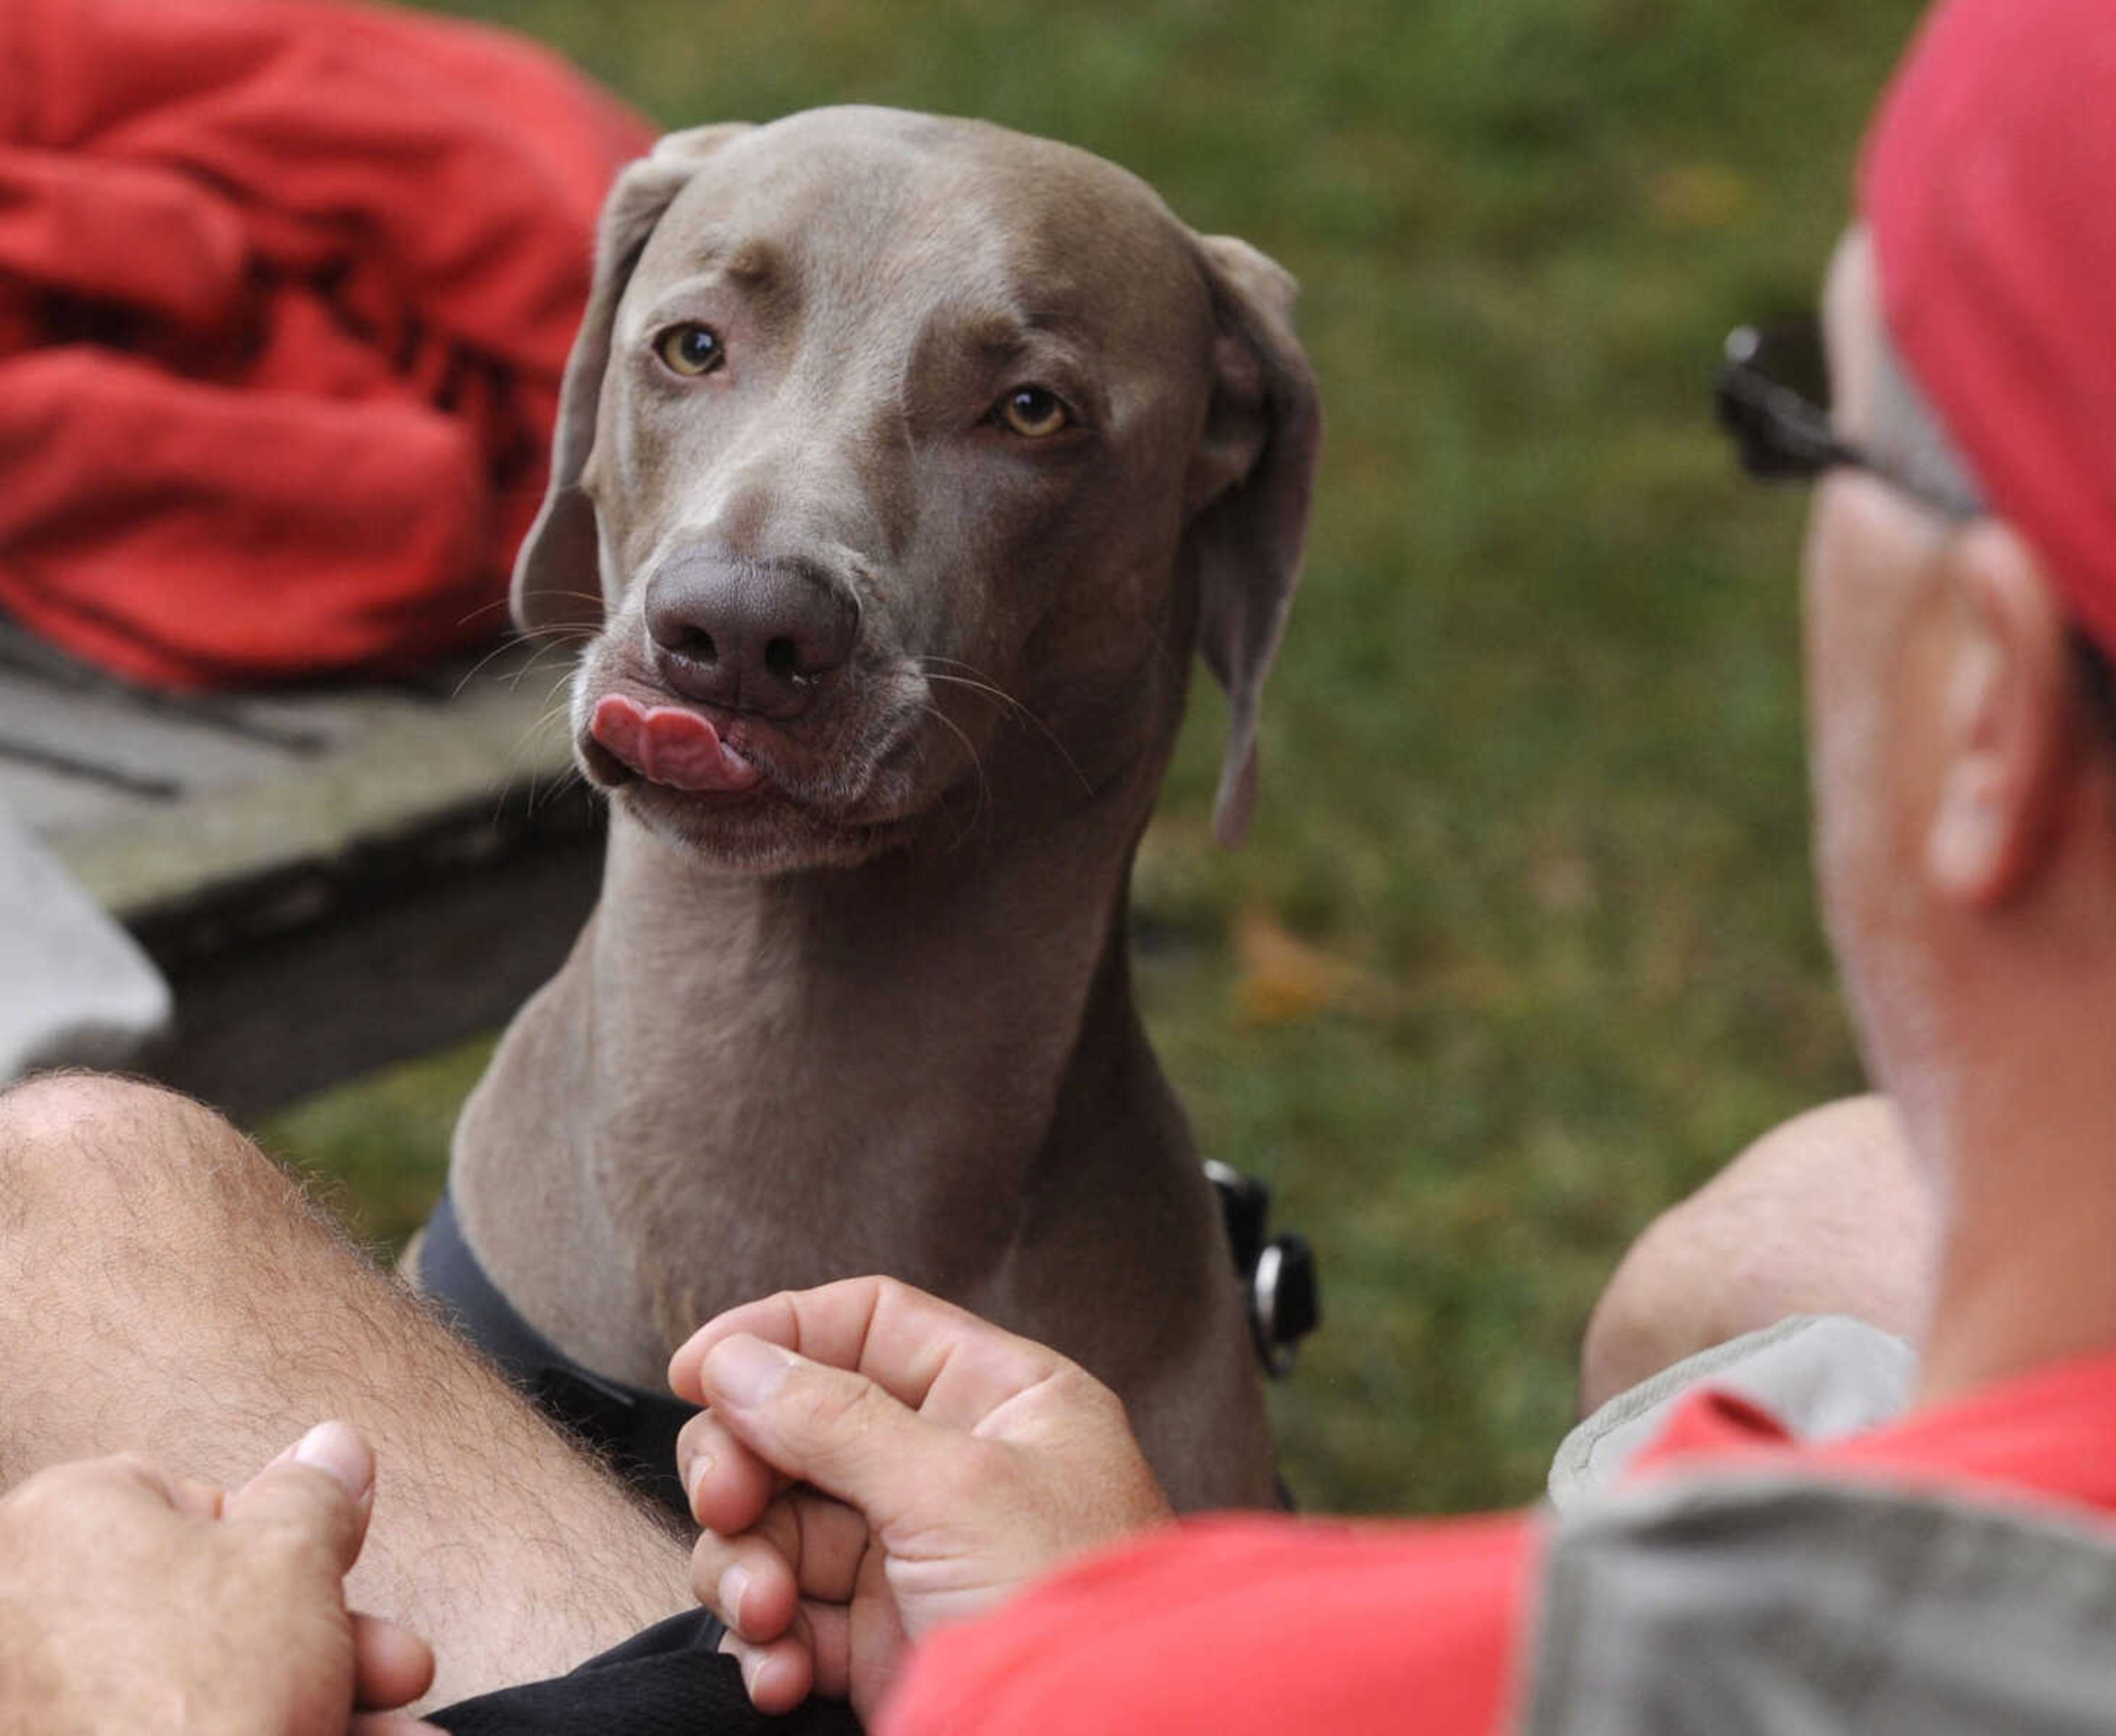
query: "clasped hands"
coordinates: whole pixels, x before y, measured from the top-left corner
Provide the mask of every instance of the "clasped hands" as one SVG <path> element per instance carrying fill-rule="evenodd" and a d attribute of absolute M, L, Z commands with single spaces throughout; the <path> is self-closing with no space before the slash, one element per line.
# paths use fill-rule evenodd
<path fill-rule="evenodd" d="M 699 1600 L 724 1619 L 752 1699 L 765 1711 L 788 1711 L 812 1692 L 847 1698 L 871 1720 L 913 1645 L 941 1625 L 982 1612 L 1073 1555 L 1166 1519 L 1170 1511 L 1111 1392 L 1062 1356 L 898 1282 L 866 1278 L 765 1299 L 710 1321 L 671 1360 L 670 1382 L 678 1394 L 707 1406 L 683 1431 L 678 1460 L 699 1523 L 692 1573 Z M 360 1553 L 373 1503 L 375 1460 L 366 1441 L 347 1424 L 324 1423 L 236 1491 L 188 1481 L 130 1455 L 55 1467 L 0 1500 L 0 1735 L 167 1729 L 231 1736 L 370 1736 L 432 1729 L 391 1712 L 426 1691 L 434 1671 L 430 1650 L 407 1629 L 347 1609 L 343 1580 Z"/>
<path fill-rule="evenodd" d="M 682 1431 L 677 1462 L 702 1533 L 693 1549 L 692 1583 L 699 1600 L 725 1621 L 752 1701 L 765 1711 L 786 1711 L 813 1692 L 846 1699 L 870 1722 L 913 1646 L 937 1628 L 987 1609 L 1070 1557 L 1167 1519 L 1171 1512 L 1111 1390 L 1057 1353 L 893 1280 L 870 1277 L 769 1297 L 711 1320 L 674 1355 L 669 1380 L 679 1396 L 706 1406 Z"/>

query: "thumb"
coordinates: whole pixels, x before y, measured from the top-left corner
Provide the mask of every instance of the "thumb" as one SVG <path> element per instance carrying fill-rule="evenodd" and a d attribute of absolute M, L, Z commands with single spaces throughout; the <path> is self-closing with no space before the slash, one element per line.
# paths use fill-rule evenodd
<path fill-rule="evenodd" d="M 713 1347 L 699 1371 L 705 1400 L 729 1432 L 778 1471 L 853 1506 L 878 1527 L 914 1509 L 919 1499 L 954 1486 L 949 1464 L 971 1444 L 969 1437 L 926 1420 L 863 1375 L 816 1362 L 759 1338 L 738 1333 Z"/>
<path fill-rule="evenodd" d="M 315 1425 L 296 1445 L 272 1462 L 224 1503 L 223 1519 L 239 1525 L 288 1526 L 327 1541 L 342 1573 L 350 1570 L 360 1554 L 372 1504 L 375 1462 L 372 1450 L 360 1430 L 343 1421 L 329 1421 Z"/>

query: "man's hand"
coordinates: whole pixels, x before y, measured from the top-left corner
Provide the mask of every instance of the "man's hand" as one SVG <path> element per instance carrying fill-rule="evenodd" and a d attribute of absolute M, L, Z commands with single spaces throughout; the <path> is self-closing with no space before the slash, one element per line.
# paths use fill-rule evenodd
<path fill-rule="evenodd" d="M 693 1551 L 693 1583 L 700 1600 L 728 1623 L 752 1699 L 764 1711 L 788 1711 L 813 1690 L 847 1698 L 871 1720 L 910 1646 L 940 1625 L 982 1612 L 1068 1558 L 1167 1518 L 1170 1510 L 1111 1390 L 1057 1353 L 900 1283 L 872 1277 L 771 1297 L 719 1315 L 674 1353 L 669 1379 L 678 1395 L 710 1406 L 684 1428 L 678 1462 L 703 1534 Z"/>
<path fill-rule="evenodd" d="M 173 1477 L 136 1456 L 57 1466 L 27 1480 L 0 1503 L 0 1736 L 166 1732 L 190 1736 L 370 1736 L 430 1729 L 408 1719 L 353 1712 L 403 1706 L 429 1685 L 434 1661 L 424 1642 L 395 1625 L 346 1610 L 342 1581 L 361 1551 L 371 1508 L 375 1461 L 365 1439 L 347 1424 L 320 1425 L 235 1493 Z"/>

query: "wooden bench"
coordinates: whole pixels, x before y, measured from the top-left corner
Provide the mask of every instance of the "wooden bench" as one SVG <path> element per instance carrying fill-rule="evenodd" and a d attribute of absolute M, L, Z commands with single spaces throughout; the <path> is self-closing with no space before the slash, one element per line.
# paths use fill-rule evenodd
<path fill-rule="evenodd" d="M 0 800 L 139 941 L 174 989 L 175 1029 L 136 1065 L 242 1118 L 386 1064 L 431 1051 L 502 1023 L 564 957 L 596 897 L 601 863 L 601 808 L 571 772 L 556 666 L 516 645 L 472 667 L 441 670 L 416 683 L 206 698 L 148 693 L 86 668 L 0 624 Z"/>

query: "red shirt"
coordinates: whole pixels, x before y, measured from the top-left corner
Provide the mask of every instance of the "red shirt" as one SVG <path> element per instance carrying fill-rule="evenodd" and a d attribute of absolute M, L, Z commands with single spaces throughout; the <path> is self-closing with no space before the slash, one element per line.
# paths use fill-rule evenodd
<path fill-rule="evenodd" d="M 1414 1729 L 1424 1736 L 1480 1736 L 1506 1728 L 1517 1641 L 1535 1586 L 1543 1522 L 1518 1514 L 1438 1523 L 1340 1522 L 1271 1517 L 1215 1517 L 1187 1522 L 1070 1568 L 983 1620 L 944 1632 L 925 1646 L 881 1723 L 885 1736 L 964 1736 L 1210 1730 L 1217 1736 L 1284 1736 L 1288 1730 Z M 2101 1513 L 2116 1508 L 2116 1354 L 2042 1370 L 1883 1429 L 1821 1447 L 1803 1446 L 1748 1401 L 1706 1391 L 1685 1404 L 1637 1462 L 1638 1475 L 1726 1467 L 1767 1457 L 1779 1469 L 1793 1456 L 1824 1474 L 2005 1490 Z"/>

